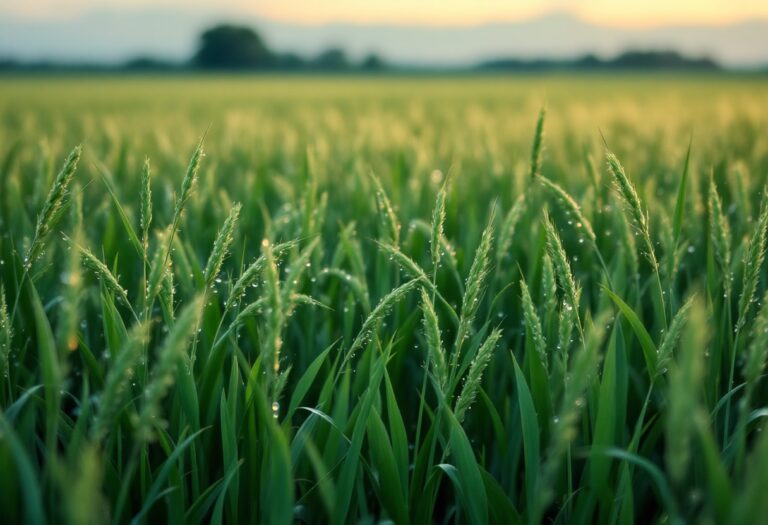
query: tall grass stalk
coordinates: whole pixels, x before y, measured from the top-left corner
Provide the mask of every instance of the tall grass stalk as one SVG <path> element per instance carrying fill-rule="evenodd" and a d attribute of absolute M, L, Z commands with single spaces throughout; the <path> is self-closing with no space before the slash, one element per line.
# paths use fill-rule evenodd
<path fill-rule="evenodd" d="M 214 281 L 218 276 L 225 258 L 227 257 L 231 245 L 234 240 L 234 233 L 241 208 L 239 203 L 233 206 L 229 214 L 218 233 L 203 273 L 206 284 L 209 287 L 213 285 Z"/>
<path fill-rule="evenodd" d="M 492 247 L 493 235 L 493 224 L 495 216 L 495 208 L 493 208 L 487 225 L 482 234 L 480 242 L 475 254 L 466 282 L 465 290 L 462 300 L 462 305 L 450 367 L 453 375 L 457 367 L 463 346 L 470 334 L 471 327 L 480 305 L 481 298 L 485 289 L 487 275 L 489 268 L 489 255 Z"/>
<path fill-rule="evenodd" d="M 69 196 L 69 188 L 82 153 L 82 146 L 76 146 L 68 156 L 61 169 L 56 176 L 40 211 L 38 215 L 33 238 L 24 259 L 25 270 L 28 270 L 40 254 L 43 247 L 43 242 L 59 221 L 62 209 L 67 204 Z"/>
<path fill-rule="evenodd" d="M 437 272 L 440 265 L 441 255 L 441 248 L 440 241 L 443 236 L 443 226 L 445 219 L 445 207 L 447 179 L 441 187 L 438 193 L 433 213 L 430 241 L 430 247 L 432 258 L 433 275 L 432 276 L 432 283 L 436 285 Z"/>
<path fill-rule="evenodd" d="M 649 219 L 643 208 L 638 194 L 634 186 L 625 172 L 623 167 L 616 156 L 608 151 L 606 155 L 608 165 L 618 192 L 625 204 L 633 223 L 643 242 L 643 253 L 650 264 L 655 276 L 657 287 L 657 300 L 659 304 L 662 327 L 666 330 L 667 323 L 664 288 L 662 285 L 659 265 L 650 232 Z"/>

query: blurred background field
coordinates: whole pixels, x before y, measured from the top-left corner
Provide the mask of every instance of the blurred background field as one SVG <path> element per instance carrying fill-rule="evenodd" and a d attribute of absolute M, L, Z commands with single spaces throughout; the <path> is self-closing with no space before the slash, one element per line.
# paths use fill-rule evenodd
<path fill-rule="evenodd" d="M 609 74 L 445 77 L 277 76 L 42 76 L 3 77 L 0 87 L 0 128 L 6 145 L 23 141 L 26 155 L 35 156 L 34 147 L 46 147 L 57 153 L 82 140 L 88 154 L 108 163 L 125 150 L 127 162 L 134 170 L 145 154 L 160 162 L 180 163 L 179 150 L 189 149 L 207 129 L 206 149 L 222 164 L 233 169 L 221 175 L 237 175 L 236 165 L 227 158 L 233 149 L 250 160 L 249 170 L 279 154 L 285 162 L 277 166 L 290 172 L 310 147 L 322 155 L 324 169 L 340 176 L 350 162 L 386 173 L 394 155 L 410 158 L 409 166 L 422 174 L 460 164 L 470 168 L 457 171 L 481 186 L 486 178 L 525 168 L 532 116 L 545 106 L 549 112 L 547 165 L 552 169 L 579 168 L 584 150 L 600 147 L 600 131 L 617 154 L 631 153 L 637 170 L 673 167 L 692 138 L 701 164 L 716 163 L 719 157 L 754 159 L 759 168 L 766 157 L 766 140 L 760 132 L 768 123 L 768 79 L 760 75 L 658 74 Z"/>
<path fill-rule="evenodd" d="M 746 184 L 758 189 L 768 166 L 768 137 L 759 131 L 768 128 L 768 79 L 758 75 L 676 74 L 615 75 L 438 76 L 180 76 L 38 75 L 4 77 L 0 85 L 0 156 L 14 150 L 14 167 L 20 177 L 5 176 L 9 185 L 3 199 L 20 198 L 33 218 L 36 202 L 30 198 L 32 185 L 44 187 L 57 160 L 76 143 L 84 144 L 83 181 L 98 181 L 102 174 L 99 164 L 110 170 L 123 202 L 135 208 L 139 194 L 130 188 L 147 156 L 151 159 L 157 179 L 163 184 L 162 198 L 171 199 L 176 181 L 185 169 L 188 153 L 204 133 L 206 153 L 203 182 L 208 192 L 241 202 L 249 209 L 265 205 L 274 210 L 279 204 L 298 199 L 304 190 L 307 156 L 311 154 L 319 181 L 330 191 L 330 201 L 344 204 L 330 207 L 329 228 L 339 221 L 373 220 L 370 200 L 360 198 L 368 188 L 368 172 L 381 176 L 405 217 L 416 214 L 424 218 L 444 174 L 452 173 L 455 194 L 473 197 L 455 204 L 475 217 L 475 230 L 494 201 L 506 207 L 526 188 L 533 120 L 542 107 L 548 111 L 543 170 L 578 195 L 586 189 L 585 161 L 590 155 L 600 169 L 604 137 L 611 149 L 627 161 L 642 183 L 675 190 L 688 144 L 693 142 L 693 166 L 704 176 L 708 168 L 740 165 L 751 176 Z M 96 200 L 104 189 L 98 182 L 85 188 Z M 472 239 L 477 230 L 458 233 Z"/>

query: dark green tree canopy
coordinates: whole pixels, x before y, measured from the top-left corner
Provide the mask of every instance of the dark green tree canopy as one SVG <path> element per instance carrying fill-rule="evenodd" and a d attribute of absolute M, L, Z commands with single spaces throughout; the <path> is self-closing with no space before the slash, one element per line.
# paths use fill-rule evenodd
<path fill-rule="evenodd" d="M 386 69 L 387 65 L 382 57 L 375 53 L 369 53 L 363 60 L 360 65 L 361 69 L 368 71 L 377 71 L 381 70 Z"/>
<path fill-rule="evenodd" d="M 264 69 L 274 66 L 275 56 L 265 43 L 259 34 L 250 28 L 232 25 L 220 25 L 204 31 L 200 38 L 200 45 L 193 60 L 197 66 L 209 69 Z"/>
<path fill-rule="evenodd" d="M 347 69 L 350 65 L 349 61 L 344 50 L 339 48 L 331 48 L 322 52 L 313 60 L 312 65 L 316 68 L 322 70 L 333 71 Z"/>

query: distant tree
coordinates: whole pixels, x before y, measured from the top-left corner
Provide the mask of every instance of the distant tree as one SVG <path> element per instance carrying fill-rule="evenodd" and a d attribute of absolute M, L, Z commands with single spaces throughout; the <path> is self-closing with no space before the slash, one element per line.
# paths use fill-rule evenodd
<path fill-rule="evenodd" d="M 480 70 L 507 71 L 587 70 L 698 70 L 703 71 L 720 69 L 719 64 L 710 58 L 705 57 L 695 58 L 686 57 L 675 51 L 655 50 L 648 51 L 627 51 L 613 58 L 603 59 L 591 53 L 575 59 L 500 59 L 483 62 L 476 67 Z"/>
<path fill-rule="evenodd" d="M 587 54 L 582 57 L 578 59 L 574 62 L 574 67 L 579 68 L 590 69 L 602 67 L 604 64 L 604 62 L 594 54 Z"/>
<path fill-rule="evenodd" d="M 371 53 L 363 59 L 363 60 L 360 64 L 361 69 L 368 71 L 378 71 L 386 69 L 387 65 L 385 61 L 378 55 L 374 53 Z"/>
<path fill-rule="evenodd" d="M 645 51 L 631 50 L 623 53 L 617 57 L 612 61 L 612 65 L 619 68 L 634 69 L 683 69 L 714 70 L 719 69 L 719 65 L 713 60 L 707 57 L 694 58 L 686 57 L 675 51 L 669 50 L 655 50 Z"/>
<path fill-rule="evenodd" d="M 122 65 L 122 69 L 130 71 L 168 71 L 178 69 L 178 65 L 171 62 L 148 56 L 139 56 L 129 60 Z"/>
<path fill-rule="evenodd" d="M 312 62 L 312 64 L 315 68 L 323 70 L 335 71 L 347 69 L 350 65 L 345 52 L 339 48 L 331 48 L 318 55 Z"/>
<path fill-rule="evenodd" d="M 0 71 L 12 71 L 22 69 L 22 65 L 18 61 L 8 58 L 0 58 Z"/>
<path fill-rule="evenodd" d="M 193 60 L 197 66 L 209 69 L 264 69 L 274 66 L 275 57 L 258 33 L 249 28 L 231 25 L 219 25 L 203 32 L 200 38 L 200 45 Z"/>
<path fill-rule="evenodd" d="M 306 61 L 300 56 L 294 53 L 285 53 L 275 56 L 275 67 L 282 70 L 298 70 L 306 66 Z"/>

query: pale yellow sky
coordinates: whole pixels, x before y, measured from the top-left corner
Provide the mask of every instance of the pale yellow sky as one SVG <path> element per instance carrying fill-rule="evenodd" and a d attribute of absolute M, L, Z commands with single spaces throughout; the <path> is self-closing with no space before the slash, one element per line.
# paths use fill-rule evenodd
<path fill-rule="evenodd" d="M 13 14 L 41 18 L 59 18 L 73 16 L 95 9 L 133 10 L 155 7 L 164 7 L 182 10 L 203 9 L 210 11 L 242 11 L 275 19 L 306 23 L 344 22 L 449 25 L 468 25 L 486 22 L 526 19 L 557 10 L 566 10 L 593 22 L 634 27 L 675 24 L 720 24 L 748 18 L 768 18 L 768 0 L 504 0 L 309 0 L 220 0 L 214 3 L 201 0 L 1 0 L 0 13 Z"/>

